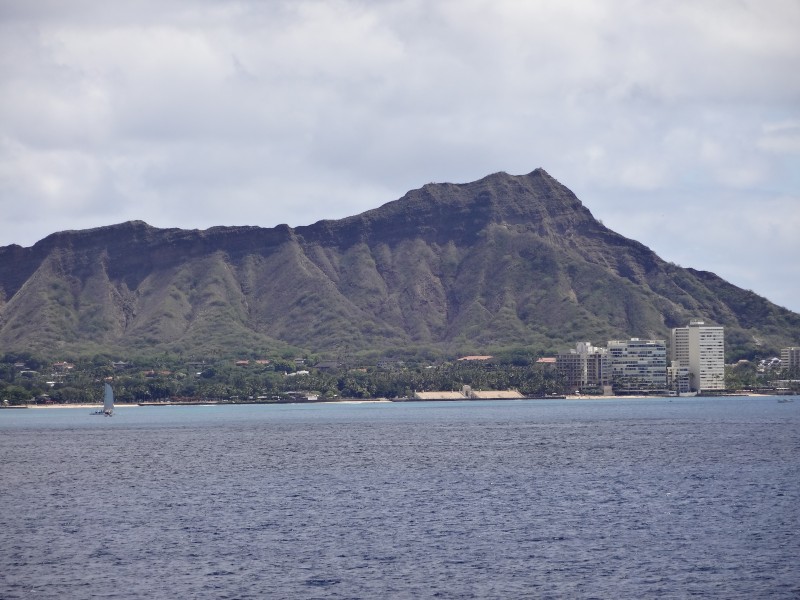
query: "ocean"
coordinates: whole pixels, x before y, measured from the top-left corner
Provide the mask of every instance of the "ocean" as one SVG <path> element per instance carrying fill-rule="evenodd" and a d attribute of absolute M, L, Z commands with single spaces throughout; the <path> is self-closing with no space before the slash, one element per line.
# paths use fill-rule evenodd
<path fill-rule="evenodd" d="M 800 398 L 703 398 L 205 406 L 201 407 L 119 407 L 112 418 L 90 415 L 90 409 L 0 410 L 0 598 L 232 598 L 800 598 Z"/>

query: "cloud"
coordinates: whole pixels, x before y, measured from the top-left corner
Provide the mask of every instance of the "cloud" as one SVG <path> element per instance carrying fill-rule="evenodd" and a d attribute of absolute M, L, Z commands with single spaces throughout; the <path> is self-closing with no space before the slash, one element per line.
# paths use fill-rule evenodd
<path fill-rule="evenodd" d="M 128 3 L 0 0 L 0 210 L 0 244 L 31 244 L 54 230 L 96 226 L 138 217 L 159 226 L 204 227 L 223 224 L 296 225 L 353 214 L 380 205 L 430 181 L 469 181 L 498 170 L 523 174 L 541 165 L 574 190 L 607 225 L 617 221 L 625 234 L 677 257 L 684 248 L 698 248 L 691 266 L 734 273 L 725 253 L 712 251 L 735 242 L 723 227 L 707 227 L 703 238 L 681 225 L 687 217 L 712 219 L 721 210 L 727 227 L 737 232 L 736 218 L 753 218 L 751 202 L 774 198 L 781 211 L 796 211 L 800 150 L 799 4 L 792 0 L 652 4 L 643 0 L 566 3 L 554 0 L 441 0 L 231 1 L 169 0 Z M 738 283 L 757 290 L 777 289 L 774 275 L 743 255 L 736 260 Z M 768 210 L 754 239 L 770 242 L 769 222 L 783 232 L 784 215 Z M 781 249 L 797 252 L 798 242 L 780 233 Z M 796 267 L 786 266 L 780 277 L 800 281 Z M 800 298 L 800 283 L 786 288 Z"/>
<path fill-rule="evenodd" d="M 771 123 L 767 123 L 762 126 L 762 134 L 757 143 L 757 149 L 776 154 L 800 154 L 800 120 L 788 120 L 783 122 Z"/>

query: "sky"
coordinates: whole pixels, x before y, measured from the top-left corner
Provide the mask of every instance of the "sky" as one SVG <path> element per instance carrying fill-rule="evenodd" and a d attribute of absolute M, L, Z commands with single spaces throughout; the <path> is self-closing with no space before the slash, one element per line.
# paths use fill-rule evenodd
<path fill-rule="evenodd" d="M 498 171 L 519 175 L 541 167 L 573 191 L 604 225 L 651 248 L 667 261 L 714 273 L 800 313 L 800 1 L 796 0 L 324 0 L 147 0 L 120 3 L 103 0 L 0 0 L 0 244 L 29 246 L 55 231 L 90 228 L 138 219 L 157 227 L 201 229 L 219 225 L 296 226 L 353 215 L 379 206 L 429 182 L 469 182 Z"/>

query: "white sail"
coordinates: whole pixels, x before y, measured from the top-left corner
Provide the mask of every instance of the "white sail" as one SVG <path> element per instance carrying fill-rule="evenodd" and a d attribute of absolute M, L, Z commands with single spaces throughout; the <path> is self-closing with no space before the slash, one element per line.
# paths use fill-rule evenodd
<path fill-rule="evenodd" d="M 104 393 L 104 400 L 103 413 L 111 413 L 113 410 L 114 402 L 114 398 L 113 391 L 110 385 L 106 382 Z"/>

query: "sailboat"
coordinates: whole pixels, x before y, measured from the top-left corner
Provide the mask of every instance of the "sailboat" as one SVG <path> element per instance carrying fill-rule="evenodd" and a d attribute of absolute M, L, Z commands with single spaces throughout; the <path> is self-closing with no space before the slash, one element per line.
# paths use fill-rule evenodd
<path fill-rule="evenodd" d="M 114 396 L 113 391 L 109 383 L 104 383 L 104 402 L 102 410 L 99 410 L 91 414 L 103 415 L 111 417 L 113 414 L 114 400 Z"/>

